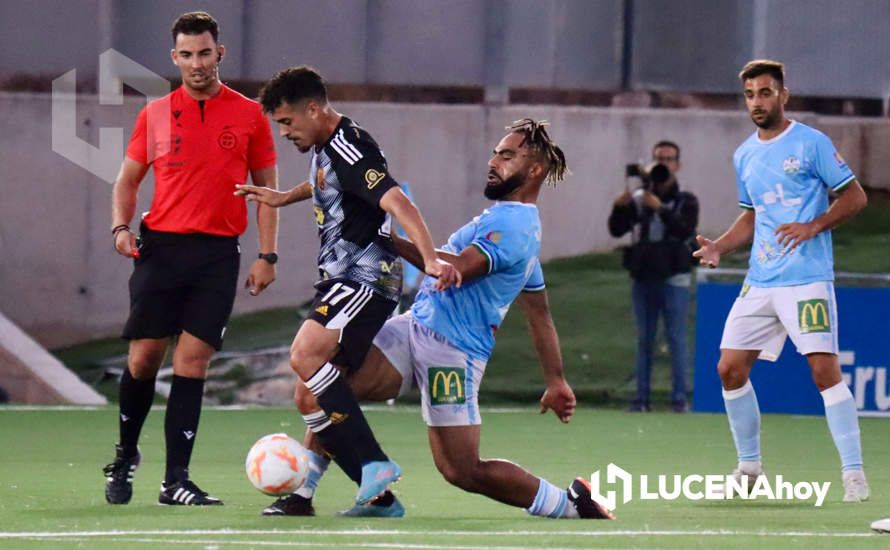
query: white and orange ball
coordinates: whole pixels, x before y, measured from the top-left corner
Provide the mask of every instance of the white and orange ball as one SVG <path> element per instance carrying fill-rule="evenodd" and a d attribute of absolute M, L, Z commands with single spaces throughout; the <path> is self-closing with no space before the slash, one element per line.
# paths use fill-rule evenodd
<path fill-rule="evenodd" d="M 309 458 L 308 451 L 299 443 L 284 433 L 268 434 L 260 439 L 252 446 L 247 456 L 245 466 L 248 479 L 257 489 L 269 495 L 278 496 L 294 492 L 303 484 L 309 471 Z"/>

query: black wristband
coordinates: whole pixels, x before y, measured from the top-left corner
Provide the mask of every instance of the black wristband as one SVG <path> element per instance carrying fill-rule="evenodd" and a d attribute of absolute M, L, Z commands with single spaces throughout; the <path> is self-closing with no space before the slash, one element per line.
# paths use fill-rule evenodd
<path fill-rule="evenodd" d="M 111 231 L 114 238 L 115 237 L 116 239 L 116 235 L 120 232 L 123 231 L 132 232 L 128 224 L 120 224 L 120 225 L 113 227 Z"/>

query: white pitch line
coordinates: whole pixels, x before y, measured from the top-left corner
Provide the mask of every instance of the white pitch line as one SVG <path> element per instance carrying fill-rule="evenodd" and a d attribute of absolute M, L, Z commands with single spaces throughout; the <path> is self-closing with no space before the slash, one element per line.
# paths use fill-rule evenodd
<path fill-rule="evenodd" d="M 350 548 L 403 548 L 419 550 L 437 549 L 460 550 L 540 550 L 540 546 L 493 546 L 487 545 L 481 546 L 430 544 L 404 543 L 343 542 L 330 543 L 322 542 L 284 541 L 279 542 L 271 541 L 236 541 L 225 539 L 176 539 L 154 538 L 117 538 L 115 542 L 128 542 L 162 544 L 189 544 L 222 545 L 289 547 L 310 547 L 314 548 L 323 547 Z M 578 550 L 578 547 L 548 547 L 548 550 Z M 87 542 L 91 539 L 84 538 L 64 539 L 76 542 Z"/>
<path fill-rule="evenodd" d="M 546 530 L 528 531 L 476 531 L 466 530 L 454 531 L 446 530 L 430 531 L 355 529 L 334 530 L 326 529 L 267 530 L 263 529 L 216 529 L 214 530 L 129 530 L 87 531 L 0 532 L 0 539 L 15 539 L 36 538 L 51 539 L 141 536 L 242 535 L 287 535 L 320 536 L 439 536 L 443 537 L 458 536 L 506 537 L 547 536 L 600 537 L 623 536 L 728 536 L 856 538 L 880 536 L 869 532 L 849 532 L 843 533 L 795 531 L 777 532 L 759 531 L 707 530 L 648 530 L 552 531 Z"/>

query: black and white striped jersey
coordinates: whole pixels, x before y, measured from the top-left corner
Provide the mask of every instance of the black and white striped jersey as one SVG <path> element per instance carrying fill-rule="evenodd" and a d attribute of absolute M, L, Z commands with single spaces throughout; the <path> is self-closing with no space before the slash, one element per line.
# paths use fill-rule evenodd
<path fill-rule="evenodd" d="M 342 117 L 334 132 L 319 152 L 313 149 L 309 180 L 312 186 L 315 215 L 319 231 L 320 247 L 318 258 L 320 281 L 349 280 L 364 284 L 386 299 L 398 300 L 401 290 L 402 265 L 389 240 L 390 217 L 378 204 L 386 191 L 399 185 L 388 173 L 385 159 L 378 145 L 368 133 L 346 117 Z"/>

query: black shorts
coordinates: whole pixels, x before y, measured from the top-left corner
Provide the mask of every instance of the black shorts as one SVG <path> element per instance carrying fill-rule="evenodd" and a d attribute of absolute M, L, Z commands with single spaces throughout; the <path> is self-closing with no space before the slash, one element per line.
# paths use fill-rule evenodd
<path fill-rule="evenodd" d="M 122 334 L 124 339 L 161 338 L 177 335 L 185 331 L 206 342 L 217 350 L 221 348 L 225 328 L 231 313 L 236 292 L 240 262 L 240 251 L 237 237 L 225 237 L 203 234 L 179 234 L 153 231 L 144 226 L 140 230 L 139 248 L 140 257 L 134 260 L 135 267 L 129 282 L 130 298 L 130 313 Z"/>
<path fill-rule="evenodd" d="M 324 281 L 316 285 L 317 290 L 308 318 L 322 324 L 326 329 L 340 329 L 339 350 L 331 362 L 338 366 L 343 366 L 350 370 L 355 370 L 361 366 L 376 334 L 391 315 L 397 305 L 396 301 L 386 299 L 376 294 L 367 286 L 347 280 Z"/>

